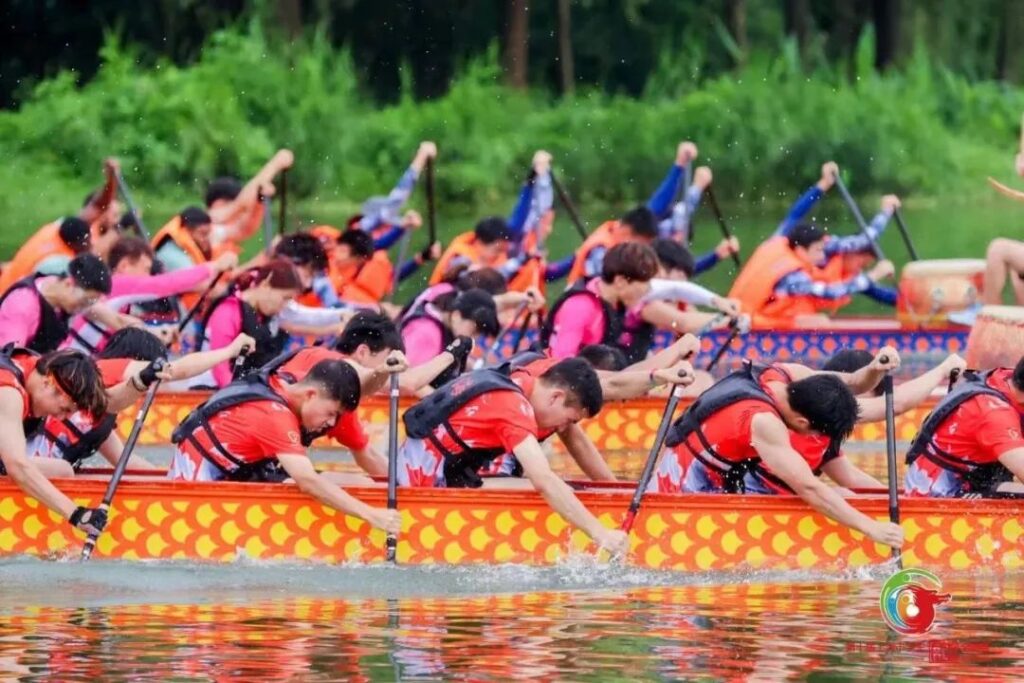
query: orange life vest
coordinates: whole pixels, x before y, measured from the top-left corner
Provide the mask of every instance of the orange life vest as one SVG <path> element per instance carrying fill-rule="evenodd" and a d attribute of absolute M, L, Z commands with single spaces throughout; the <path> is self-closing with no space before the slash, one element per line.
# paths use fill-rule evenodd
<path fill-rule="evenodd" d="M 180 215 L 176 215 L 151 239 L 151 246 L 155 252 L 168 241 L 172 241 L 176 245 L 191 259 L 194 265 L 199 265 L 211 261 L 194 240 L 188 230 L 181 225 Z M 197 292 L 182 293 L 178 298 L 185 309 L 191 309 L 198 301 L 201 295 Z"/>
<path fill-rule="evenodd" d="M 4 292 L 16 282 L 34 273 L 37 266 L 47 258 L 60 255 L 74 258 L 77 254 L 59 238 L 59 230 L 62 220 L 57 220 L 42 227 L 19 248 L 9 264 L 5 267 L 0 275 L 0 293 Z"/>
<path fill-rule="evenodd" d="M 507 255 L 501 255 L 496 261 L 484 262 L 479 249 L 474 232 L 470 231 L 459 235 L 453 239 L 439 260 L 428 282 L 431 285 L 440 283 L 451 267 L 452 261 L 459 257 L 465 258 L 475 265 L 482 267 L 497 268 L 507 260 Z"/>
<path fill-rule="evenodd" d="M 601 224 L 583 243 L 577 251 L 575 260 L 567 278 L 567 283 L 570 287 L 576 282 L 585 278 L 585 268 L 588 257 L 595 248 L 602 247 L 606 250 L 626 241 L 627 237 L 621 229 L 619 221 L 613 220 Z"/>
<path fill-rule="evenodd" d="M 342 300 L 357 303 L 378 304 L 392 288 L 394 273 L 393 266 L 384 251 L 376 251 L 370 259 L 359 265 L 349 264 L 339 267 L 332 265 L 329 272 L 330 278 Z"/>
<path fill-rule="evenodd" d="M 836 303 L 809 296 L 791 296 L 776 298 L 773 291 L 782 278 L 796 271 L 801 271 L 818 280 L 824 269 L 814 267 L 800 259 L 790 246 L 786 237 L 776 236 L 762 243 L 749 258 L 734 282 L 728 296 L 739 300 L 743 311 L 752 315 L 754 326 L 762 328 L 779 328 L 792 327 L 797 317 L 803 315 L 812 315 Z"/>

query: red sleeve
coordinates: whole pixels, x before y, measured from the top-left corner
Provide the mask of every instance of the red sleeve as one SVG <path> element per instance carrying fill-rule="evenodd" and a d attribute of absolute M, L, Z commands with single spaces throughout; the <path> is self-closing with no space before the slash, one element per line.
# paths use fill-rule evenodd
<path fill-rule="evenodd" d="M 494 432 L 503 448 L 510 452 L 526 438 L 532 436 L 536 438 L 539 430 L 534 417 L 532 407 L 527 399 L 518 393 L 508 392 L 496 392 L 493 397 L 499 400 L 499 417 L 493 421 L 492 426 Z"/>
<path fill-rule="evenodd" d="M 306 449 L 301 442 L 300 428 L 294 415 L 290 411 L 275 403 L 266 403 L 260 406 L 265 408 L 263 415 L 259 416 L 259 442 L 262 455 L 293 454 L 306 454 Z"/>
<path fill-rule="evenodd" d="M 121 383 L 124 379 L 124 375 L 128 366 L 133 362 L 131 359 L 121 358 L 113 359 L 101 359 L 96 361 L 97 366 L 100 371 L 104 386 L 109 388 Z"/>
<path fill-rule="evenodd" d="M 986 461 L 994 462 L 1003 454 L 1013 449 L 1024 447 L 1024 440 L 1021 433 L 1021 419 L 1016 410 L 1008 406 L 995 409 L 989 409 L 984 412 L 980 425 L 972 429 L 976 436 L 977 442 L 981 451 L 980 455 L 984 457 Z"/>
<path fill-rule="evenodd" d="M 367 447 L 369 438 L 356 412 L 346 412 L 341 415 L 335 425 L 327 435 L 343 446 L 352 450 L 361 450 Z"/>

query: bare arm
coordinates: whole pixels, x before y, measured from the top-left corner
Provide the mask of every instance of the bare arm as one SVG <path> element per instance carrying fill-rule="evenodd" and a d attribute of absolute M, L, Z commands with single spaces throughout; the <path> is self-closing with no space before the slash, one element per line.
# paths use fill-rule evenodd
<path fill-rule="evenodd" d="M 1018 480 L 1024 482 L 1024 448 L 1016 448 L 1005 452 L 998 458 L 999 462 L 1005 466 Z"/>
<path fill-rule="evenodd" d="M 752 444 L 764 463 L 798 495 L 817 511 L 846 526 L 864 533 L 875 541 L 898 547 L 902 546 L 903 534 L 898 526 L 875 521 L 854 508 L 837 492 L 814 476 L 803 457 L 792 448 L 786 426 L 779 418 L 773 415 L 764 413 L 754 416 L 752 423 Z"/>
<path fill-rule="evenodd" d="M 260 170 L 257 174 L 250 179 L 232 202 L 221 207 L 216 207 L 209 212 L 214 222 L 224 224 L 239 220 L 241 214 L 249 209 L 258 201 L 261 188 L 265 185 L 271 183 L 276 175 L 291 166 L 295 158 L 289 150 L 279 150 Z"/>
<path fill-rule="evenodd" d="M 948 381 L 951 371 L 955 368 L 961 370 L 966 366 L 963 360 L 958 354 L 952 354 L 942 363 L 918 377 L 896 386 L 893 391 L 894 413 L 898 415 L 916 407 L 925 401 L 937 387 Z M 873 422 L 885 420 L 885 401 L 884 396 L 857 398 L 860 408 L 858 422 Z"/>
<path fill-rule="evenodd" d="M 645 395 L 654 388 L 671 383 L 681 384 L 685 386 L 691 385 L 695 379 L 694 369 L 688 361 L 681 361 L 669 368 L 659 369 L 648 372 L 640 370 L 626 370 L 619 372 L 597 371 L 605 400 L 625 400 Z"/>
<path fill-rule="evenodd" d="M 124 448 L 124 444 L 117 433 L 113 431 L 99 448 L 98 451 L 111 465 L 116 466 L 122 452 Z M 162 469 L 154 465 L 140 456 L 133 453 L 129 458 L 128 467 L 132 469 L 151 470 L 158 470 Z"/>
<path fill-rule="evenodd" d="M 697 311 L 681 311 L 673 304 L 662 301 L 653 301 L 644 305 L 640 315 L 645 321 L 661 329 L 679 332 L 693 332 L 699 330 L 712 321 L 722 317 L 717 314 L 705 313 Z M 718 327 L 725 327 L 728 323 L 728 319 L 722 319 Z"/>
<path fill-rule="evenodd" d="M 175 381 L 195 377 L 223 362 L 232 360 L 240 354 L 242 347 L 255 348 L 255 340 L 244 334 L 239 334 L 230 345 L 215 350 L 196 352 L 183 356 L 169 363 L 165 369 L 167 375 L 165 379 Z M 150 363 L 145 361 L 134 361 L 126 367 L 126 379 L 135 376 Z"/>
<path fill-rule="evenodd" d="M 69 519 L 76 508 L 74 502 L 53 485 L 35 466 L 26 455 L 26 443 L 21 420 L 23 401 L 17 390 L 11 387 L 0 387 L 0 459 L 12 480 L 28 495 L 36 499 L 65 519 Z"/>
<path fill-rule="evenodd" d="M 593 443 L 578 424 L 573 424 L 557 434 L 559 438 L 565 446 L 571 456 L 587 477 L 594 481 L 613 481 L 617 479 Z"/>
<path fill-rule="evenodd" d="M 355 462 L 359 467 L 372 476 L 386 476 L 388 469 L 388 461 L 386 456 L 378 451 L 372 444 L 368 444 L 365 448 L 352 451 Z"/>
<path fill-rule="evenodd" d="M 450 352 L 442 352 L 425 363 L 408 369 L 400 377 L 400 388 L 403 394 L 415 394 L 432 381 L 456 360 Z"/>
<path fill-rule="evenodd" d="M 524 474 L 552 508 L 574 526 L 580 529 L 593 539 L 599 543 L 605 538 L 609 530 L 582 504 L 568 485 L 552 471 L 538 441 L 531 436 L 525 439 L 512 450 L 521 464 Z"/>
<path fill-rule="evenodd" d="M 700 351 L 700 340 L 692 334 L 685 334 L 668 347 L 626 368 L 627 371 L 641 371 L 648 372 L 662 368 L 667 368 L 683 360 L 692 361 Z"/>
<path fill-rule="evenodd" d="M 822 467 L 822 471 L 834 482 L 839 486 L 850 488 L 876 488 L 882 490 L 886 488 L 884 484 L 854 465 L 845 457 L 839 457 L 830 461 Z"/>
<path fill-rule="evenodd" d="M 397 512 L 374 508 L 355 498 L 317 473 L 308 457 L 304 454 L 278 454 L 278 459 L 282 467 L 294 481 L 300 490 L 320 502 L 341 512 L 361 518 L 376 527 L 397 533 L 400 522 L 396 524 Z"/>

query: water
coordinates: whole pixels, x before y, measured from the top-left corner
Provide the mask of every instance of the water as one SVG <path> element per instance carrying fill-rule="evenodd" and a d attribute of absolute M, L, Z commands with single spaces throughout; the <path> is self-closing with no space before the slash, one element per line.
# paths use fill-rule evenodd
<path fill-rule="evenodd" d="M 605 566 L 584 558 L 556 567 L 409 568 L 242 564 L 226 567 L 161 563 L 138 565 L 110 562 L 75 565 L 20 559 L 0 563 L 0 674 L 20 680 L 550 680 L 855 680 L 917 676 L 933 680 L 1015 679 L 1024 664 L 1024 587 L 1017 576 L 942 577 L 954 600 L 941 610 L 934 632 L 917 639 L 894 636 L 884 625 L 877 610 L 881 575 L 837 576 L 798 574 L 737 576 L 668 574 Z"/>

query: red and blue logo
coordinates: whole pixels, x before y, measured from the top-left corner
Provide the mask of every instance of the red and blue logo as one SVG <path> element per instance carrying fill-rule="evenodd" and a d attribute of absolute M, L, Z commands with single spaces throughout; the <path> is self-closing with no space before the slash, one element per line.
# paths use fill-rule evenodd
<path fill-rule="evenodd" d="M 884 584 L 880 598 L 880 608 L 884 620 L 891 629 L 903 635 L 917 636 L 925 634 L 932 630 L 936 616 L 936 606 L 951 601 L 951 594 L 941 593 L 942 585 L 937 576 L 923 569 L 912 568 L 902 570 L 892 575 Z"/>

